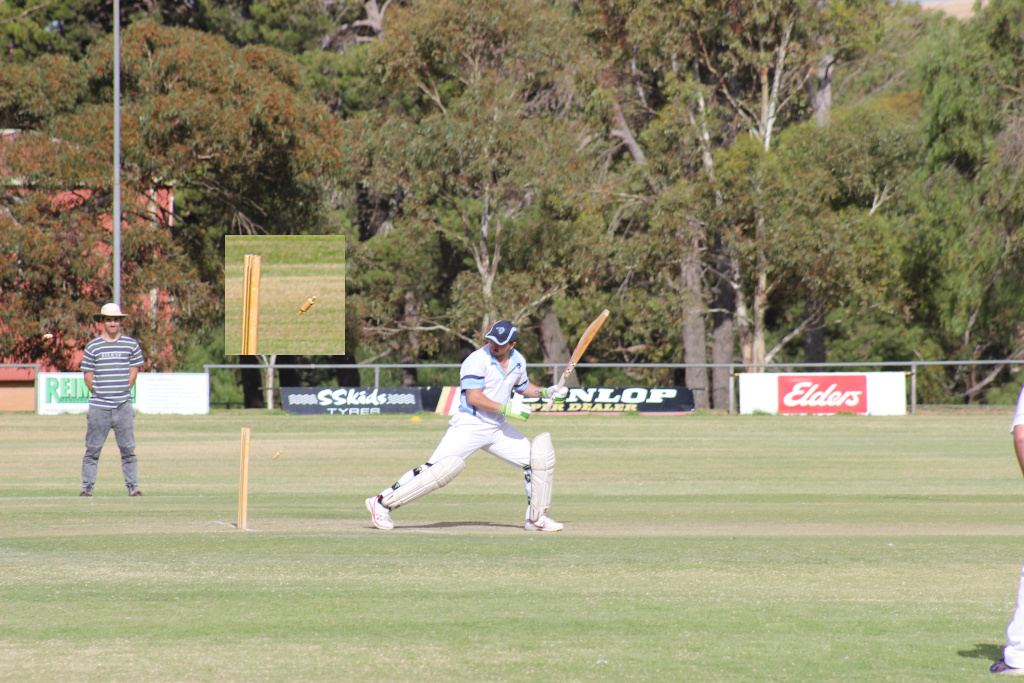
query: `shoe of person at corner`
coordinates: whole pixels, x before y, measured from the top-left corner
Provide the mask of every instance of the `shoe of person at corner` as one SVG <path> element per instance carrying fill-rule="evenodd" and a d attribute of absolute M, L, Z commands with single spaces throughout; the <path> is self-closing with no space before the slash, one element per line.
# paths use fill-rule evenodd
<path fill-rule="evenodd" d="M 527 520 L 524 529 L 528 531 L 537 531 L 550 532 L 559 531 L 564 528 L 565 525 L 550 518 L 546 515 L 541 515 L 537 521 L 533 521 Z"/>
<path fill-rule="evenodd" d="M 370 496 L 365 502 L 367 508 L 371 515 L 372 524 L 379 529 L 386 530 L 390 530 L 394 528 L 394 524 L 389 514 L 390 510 L 381 503 L 379 496 Z"/>
<path fill-rule="evenodd" d="M 89 490 L 84 489 L 80 492 L 79 497 L 92 497 L 92 492 Z"/>
<path fill-rule="evenodd" d="M 129 491 L 129 497 L 140 497 L 143 495 L 141 491 L 137 489 L 136 489 Z"/>
<path fill-rule="evenodd" d="M 1009 675 L 1020 675 L 1024 676 L 1024 668 L 1017 668 L 1011 667 L 1005 663 L 1005 661 L 1001 659 L 990 667 L 990 673 Z"/>

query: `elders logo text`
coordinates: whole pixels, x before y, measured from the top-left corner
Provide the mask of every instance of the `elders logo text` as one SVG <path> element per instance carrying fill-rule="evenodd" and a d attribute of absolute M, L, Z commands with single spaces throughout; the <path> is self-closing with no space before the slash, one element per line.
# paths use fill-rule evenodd
<path fill-rule="evenodd" d="M 863 375 L 826 375 L 822 376 L 806 375 L 779 376 L 778 385 L 779 414 L 831 414 L 843 412 L 856 413 L 867 413 L 867 378 Z"/>

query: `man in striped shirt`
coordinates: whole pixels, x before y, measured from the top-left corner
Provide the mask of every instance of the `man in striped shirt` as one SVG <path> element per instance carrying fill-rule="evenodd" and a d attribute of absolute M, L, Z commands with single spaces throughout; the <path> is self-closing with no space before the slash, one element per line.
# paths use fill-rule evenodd
<path fill-rule="evenodd" d="M 130 496 L 140 496 L 134 434 L 134 412 L 130 391 L 135 383 L 139 369 L 144 363 L 141 348 L 137 340 L 123 333 L 120 325 L 125 315 L 116 303 L 108 303 L 103 306 L 99 314 L 94 315 L 94 320 L 102 324 L 101 335 L 87 344 L 80 368 L 87 386 L 92 393 L 87 412 L 86 450 L 82 466 L 82 497 L 90 497 L 96 480 L 99 455 L 112 428 L 121 454 L 123 476 Z"/>

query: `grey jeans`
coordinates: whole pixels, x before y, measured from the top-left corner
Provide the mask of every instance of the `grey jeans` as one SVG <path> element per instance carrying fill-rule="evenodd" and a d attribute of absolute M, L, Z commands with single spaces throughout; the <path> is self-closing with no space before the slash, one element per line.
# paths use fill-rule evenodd
<path fill-rule="evenodd" d="M 138 488 L 138 475 L 135 451 L 134 422 L 134 409 L 131 401 L 127 401 L 111 411 L 89 405 L 87 413 L 87 431 L 85 440 L 86 450 L 82 465 L 82 488 L 91 492 L 96 480 L 99 456 L 108 436 L 110 429 L 114 430 L 115 438 L 121 454 L 122 470 L 126 486 L 130 492 Z"/>

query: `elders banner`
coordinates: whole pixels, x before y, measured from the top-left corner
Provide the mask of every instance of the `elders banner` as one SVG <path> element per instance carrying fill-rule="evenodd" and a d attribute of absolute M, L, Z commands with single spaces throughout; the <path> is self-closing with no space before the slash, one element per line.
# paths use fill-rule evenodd
<path fill-rule="evenodd" d="M 873 372 L 869 373 L 834 373 L 812 374 L 784 373 L 745 373 L 739 375 L 740 414 L 764 413 L 771 414 L 832 414 L 843 413 L 881 415 L 906 415 L 906 375 L 901 372 Z"/>

